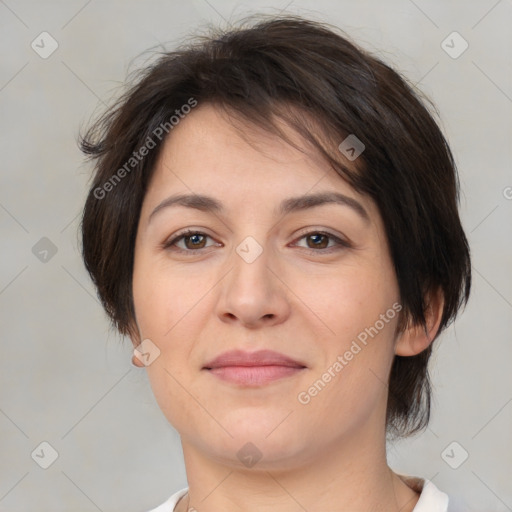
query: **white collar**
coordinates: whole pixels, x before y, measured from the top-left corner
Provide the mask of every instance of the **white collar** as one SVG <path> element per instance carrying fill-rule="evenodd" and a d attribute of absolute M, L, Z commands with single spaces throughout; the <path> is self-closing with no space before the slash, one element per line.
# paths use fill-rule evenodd
<path fill-rule="evenodd" d="M 413 511 L 414 512 L 447 512 L 449 499 L 448 495 L 437 488 L 431 481 L 405 475 L 397 474 L 404 482 L 404 483 L 415 491 L 420 493 L 420 497 Z"/>
<path fill-rule="evenodd" d="M 448 504 L 449 500 L 448 495 L 438 489 L 431 481 L 409 476 L 397 474 L 410 488 L 420 493 L 420 498 L 412 512 L 448 512 Z M 176 492 L 165 502 L 159 506 L 148 512 L 174 512 L 174 509 L 179 500 L 188 492 L 188 487 Z"/>

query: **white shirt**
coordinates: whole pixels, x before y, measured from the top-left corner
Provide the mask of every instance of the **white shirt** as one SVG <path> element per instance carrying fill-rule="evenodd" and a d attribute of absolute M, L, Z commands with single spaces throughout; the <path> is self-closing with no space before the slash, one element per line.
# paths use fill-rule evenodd
<path fill-rule="evenodd" d="M 449 499 L 448 495 L 438 489 L 431 481 L 402 475 L 399 475 L 406 483 L 410 487 L 421 494 L 413 512 L 456 512 L 453 508 L 449 507 Z M 161 505 L 148 512 L 174 512 L 174 509 L 179 500 L 187 493 L 188 489 L 187 487 L 176 492 Z"/>

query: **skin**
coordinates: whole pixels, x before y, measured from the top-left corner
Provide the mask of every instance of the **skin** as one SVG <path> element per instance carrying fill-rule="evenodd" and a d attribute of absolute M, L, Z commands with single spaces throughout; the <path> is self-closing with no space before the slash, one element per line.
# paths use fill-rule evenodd
<path fill-rule="evenodd" d="M 177 505 L 178 512 L 192 507 L 200 512 L 260 511 L 411 511 L 420 496 L 387 467 L 385 448 L 386 385 L 394 354 L 413 355 L 425 349 L 430 341 L 421 328 L 412 327 L 397 336 L 397 316 L 389 321 L 308 404 L 299 403 L 298 394 L 309 389 L 350 347 L 354 339 L 401 299 L 380 213 L 371 199 L 357 193 L 313 152 L 302 153 L 280 139 L 252 126 L 234 127 L 226 114 L 208 104 L 200 105 L 175 127 L 166 141 L 143 202 L 136 239 L 133 288 L 138 334 L 132 338 L 134 346 L 149 338 L 161 354 L 146 367 L 154 395 L 162 411 L 181 436 L 190 493 Z M 303 362 L 307 367 L 292 376 L 253 388 L 227 383 L 203 369 L 204 364 L 224 351 L 237 348 L 248 351 L 271 348 Z M 367 213 L 367 220 L 349 206 L 331 203 L 279 216 L 273 210 L 286 198 L 327 191 L 338 192 L 358 201 Z M 150 218 L 150 214 L 165 198 L 180 193 L 206 194 L 217 199 L 226 210 L 221 214 L 179 206 L 162 208 Z M 254 238 L 264 251 L 249 264 L 235 250 L 248 235 Z M 253 467 L 245 467 L 236 454 L 248 441 L 254 444 L 263 456 Z M 443 304 L 434 301 L 427 320 L 431 339 L 437 330 Z M 165 242 L 188 227 L 208 236 L 184 239 L 164 249 Z M 323 230 L 349 243 L 349 247 L 338 245 L 334 237 L 317 237 Z"/>

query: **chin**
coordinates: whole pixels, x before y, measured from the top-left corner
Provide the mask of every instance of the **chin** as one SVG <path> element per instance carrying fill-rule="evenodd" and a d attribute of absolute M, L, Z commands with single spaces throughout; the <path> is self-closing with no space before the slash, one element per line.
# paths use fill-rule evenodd
<path fill-rule="evenodd" d="M 298 426 L 299 419 L 296 411 L 291 407 L 287 407 L 280 404 L 262 403 L 260 404 L 239 406 L 226 410 L 224 414 L 217 416 L 222 425 L 237 439 L 267 439 L 290 436 L 291 430 L 296 431 Z"/>
<path fill-rule="evenodd" d="M 218 445 L 218 440 L 212 440 L 212 444 L 208 445 L 211 458 L 222 464 L 236 468 L 237 470 L 260 471 L 271 471 L 286 470 L 293 466 L 299 466 L 307 461 L 310 447 L 288 442 L 281 437 L 276 436 L 276 439 L 264 438 L 257 439 L 246 437 L 227 440 Z"/>
<path fill-rule="evenodd" d="M 305 423 L 297 418 L 293 418 L 294 414 L 289 411 L 277 410 L 267 414 L 259 413 L 245 409 L 231 413 L 229 421 L 220 421 L 232 437 L 225 433 L 219 435 L 219 430 L 203 432 L 205 437 L 201 436 L 201 444 L 206 447 L 212 456 L 226 464 L 239 466 L 244 464 L 244 458 L 249 457 L 249 463 L 245 465 L 250 469 L 283 469 L 289 466 L 292 460 L 298 461 L 307 456 L 308 452 L 313 451 L 314 437 L 308 436 L 306 432 L 300 428 Z M 251 460 L 259 459 L 253 466 L 249 465 Z"/>

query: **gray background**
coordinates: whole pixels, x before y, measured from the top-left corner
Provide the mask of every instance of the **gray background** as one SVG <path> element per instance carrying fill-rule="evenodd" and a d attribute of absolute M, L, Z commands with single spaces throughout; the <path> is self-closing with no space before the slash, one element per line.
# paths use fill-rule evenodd
<path fill-rule="evenodd" d="M 131 367 L 131 344 L 111 331 L 79 256 L 77 230 L 90 172 L 75 144 L 79 128 L 110 101 L 128 71 L 148 57 L 133 58 L 163 42 L 170 48 L 206 22 L 224 25 L 254 11 L 278 13 L 281 9 L 337 24 L 364 46 L 394 65 L 431 97 L 439 108 L 442 126 L 456 155 L 463 192 L 460 210 L 473 254 L 474 286 L 470 304 L 455 325 L 443 335 L 431 367 L 436 391 L 432 423 L 424 435 L 389 447 L 390 464 L 399 472 L 430 478 L 439 488 L 470 501 L 476 510 L 499 511 L 512 510 L 512 391 L 510 368 L 512 357 L 512 177 L 511 172 L 512 80 L 512 2 L 508 0 L 455 1 L 395 0 L 382 2 L 318 0 L 240 2 L 235 0 L 149 1 L 0 1 L 0 118 L 2 122 L 0 196 L 1 257 L 0 280 L 1 347 L 0 396 L 0 511 L 142 511 L 158 504 L 186 483 L 179 437 L 161 413 L 153 397 L 144 370 Z M 60 46 L 45 60 L 30 47 L 42 31 L 48 31 Z M 448 55 L 440 43 L 455 30 L 470 44 L 457 59 Z M 39 446 L 44 440 L 58 452 L 58 458 L 45 470 L 39 465 L 51 461 L 51 449 Z M 466 450 L 470 457 L 455 470 L 443 458 L 457 466 Z M 447 43 L 460 51 L 460 41 L 451 39 Z"/>

